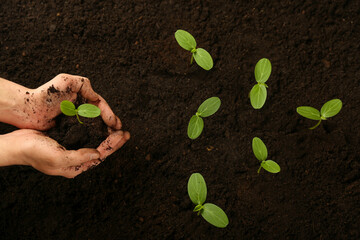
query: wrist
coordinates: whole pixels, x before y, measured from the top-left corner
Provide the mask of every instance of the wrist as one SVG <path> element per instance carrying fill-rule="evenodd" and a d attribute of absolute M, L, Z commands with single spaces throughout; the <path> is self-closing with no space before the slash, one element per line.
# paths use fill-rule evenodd
<path fill-rule="evenodd" d="M 1 84 L 0 93 L 0 111 L 1 113 L 0 118 L 0 122 L 7 123 L 18 127 L 26 117 L 28 111 L 27 104 L 27 100 L 32 95 L 32 90 L 15 83 L 9 81 L 4 79 L 0 78 L 0 86 Z"/>
<path fill-rule="evenodd" d="M 0 168 L 1 166 L 20 165 L 27 165 L 24 161 L 23 163 L 23 159 L 21 156 L 21 150 L 19 145 L 16 141 L 12 135 L 13 135 L 13 133 L 10 133 L 6 134 L 0 135 Z"/>

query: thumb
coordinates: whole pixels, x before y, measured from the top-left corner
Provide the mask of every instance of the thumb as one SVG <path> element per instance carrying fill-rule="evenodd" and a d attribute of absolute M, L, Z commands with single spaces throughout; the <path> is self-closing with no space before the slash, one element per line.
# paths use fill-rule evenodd
<path fill-rule="evenodd" d="M 90 161 L 95 160 L 100 158 L 100 154 L 96 149 L 88 148 L 82 148 L 82 149 L 66 151 L 65 158 L 65 165 L 68 166 L 73 166 L 80 165 L 83 163 Z"/>

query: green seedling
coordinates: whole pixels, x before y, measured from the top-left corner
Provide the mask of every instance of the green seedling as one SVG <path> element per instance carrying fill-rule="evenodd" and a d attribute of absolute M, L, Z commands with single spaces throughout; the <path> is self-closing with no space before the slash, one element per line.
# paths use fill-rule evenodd
<path fill-rule="evenodd" d="M 228 225 L 229 221 L 227 216 L 225 212 L 219 207 L 211 203 L 204 203 L 206 199 L 207 195 L 207 189 L 205 181 L 203 177 L 200 173 L 193 173 L 190 177 L 188 183 L 188 193 L 190 198 L 192 202 L 196 205 L 193 211 L 199 215 L 201 214 L 204 219 L 211 224 L 215 226 L 220 228 L 224 228 Z"/>
<path fill-rule="evenodd" d="M 260 173 L 261 168 L 263 168 L 267 171 L 271 173 L 276 173 L 280 172 L 280 167 L 276 162 L 271 160 L 267 160 L 268 154 L 267 148 L 261 139 L 257 137 L 254 137 L 252 141 L 252 147 L 255 157 L 261 162 L 260 167 L 258 170 L 258 173 Z"/>
<path fill-rule="evenodd" d="M 267 92 L 266 88 L 268 88 L 267 84 L 265 83 L 268 79 L 270 76 L 272 68 L 269 60 L 265 58 L 261 58 L 257 63 L 255 67 L 255 71 L 254 72 L 257 83 L 251 90 L 249 95 L 252 107 L 255 109 L 259 109 L 262 108 L 265 103 L 267 96 Z"/>
<path fill-rule="evenodd" d="M 213 66 L 213 60 L 211 56 L 205 49 L 201 48 L 196 48 L 197 44 L 194 38 L 189 32 L 182 30 L 177 30 L 175 33 L 175 38 L 179 45 L 186 50 L 190 51 L 192 55 L 191 57 L 190 64 L 192 64 L 194 59 L 199 66 L 206 70 L 210 70 Z"/>
<path fill-rule="evenodd" d="M 101 111 L 97 106 L 90 104 L 83 104 L 78 107 L 78 109 L 76 109 L 75 105 L 70 101 L 65 100 L 60 103 L 60 108 L 62 113 L 68 116 L 76 116 L 79 122 L 79 123 L 83 124 L 84 123 L 80 121 L 79 115 L 83 117 L 92 118 L 98 117 L 100 115 Z"/>
<path fill-rule="evenodd" d="M 202 131 L 204 126 L 203 117 L 207 117 L 213 115 L 219 108 L 221 104 L 220 98 L 216 97 L 211 97 L 203 102 L 199 107 L 195 115 L 192 116 L 189 123 L 187 132 L 190 139 L 195 139 L 200 135 Z"/>
<path fill-rule="evenodd" d="M 321 109 L 320 111 L 312 107 L 308 106 L 301 106 L 297 108 L 297 113 L 304 117 L 305 117 L 312 120 L 318 120 L 318 123 L 314 126 L 308 129 L 314 129 L 318 126 L 319 126 L 322 120 L 327 120 L 327 118 L 332 117 L 338 114 L 340 111 L 342 107 L 342 101 L 339 99 L 332 99 L 324 104 Z"/>

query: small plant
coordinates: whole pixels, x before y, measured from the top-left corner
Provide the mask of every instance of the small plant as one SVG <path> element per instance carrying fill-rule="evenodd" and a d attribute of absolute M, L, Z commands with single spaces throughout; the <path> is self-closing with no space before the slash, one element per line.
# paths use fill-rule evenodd
<path fill-rule="evenodd" d="M 267 91 L 266 88 L 268 88 L 267 84 L 265 83 L 268 79 L 270 76 L 272 68 L 269 60 L 265 58 L 261 58 L 257 63 L 255 67 L 255 71 L 254 72 L 257 83 L 251 90 L 249 95 L 252 107 L 255 109 L 259 109 L 262 108 L 266 100 L 267 95 Z"/>
<path fill-rule="evenodd" d="M 202 131 L 204 126 L 203 117 L 207 117 L 213 115 L 219 108 L 221 104 L 220 98 L 216 97 L 211 97 L 203 102 L 199 107 L 195 115 L 192 116 L 189 122 L 188 128 L 187 132 L 190 139 L 195 139 L 200 135 Z"/>
<path fill-rule="evenodd" d="M 90 104 L 83 104 L 78 107 L 78 109 L 76 109 L 75 105 L 70 101 L 65 100 L 60 103 L 60 108 L 62 113 L 68 116 L 76 116 L 79 122 L 79 123 L 83 124 L 84 123 L 80 121 L 79 115 L 83 117 L 92 118 L 98 117 L 100 115 L 101 111 L 97 106 Z"/>
<path fill-rule="evenodd" d="M 213 204 L 209 203 L 202 204 L 205 202 L 207 195 L 207 189 L 205 181 L 203 177 L 200 173 L 193 173 L 190 177 L 188 183 L 188 193 L 190 198 L 192 202 L 196 205 L 193 211 L 198 213 L 197 214 L 201 214 L 204 219 L 211 224 L 215 226 L 220 228 L 224 228 L 228 225 L 229 221 L 227 216 L 225 212 L 219 207 Z"/>
<path fill-rule="evenodd" d="M 270 160 L 266 160 L 268 155 L 267 149 L 265 145 L 261 139 L 257 137 L 254 137 L 252 141 L 252 147 L 255 157 L 261 162 L 260 167 L 258 170 L 258 173 L 260 173 L 261 168 L 263 168 L 267 171 L 271 173 L 276 173 L 280 172 L 280 166 L 274 161 Z"/>
<path fill-rule="evenodd" d="M 301 106 L 297 108 L 297 113 L 304 117 L 305 117 L 312 120 L 318 120 L 318 123 L 314 126 L 308 129 L 314 129 L 318 126 L 319 126 L 322 120 L 327 120 L 327 118 L 332 117 L 338 114 L 340 111 L 342 107 L 342 101 L 339 99 L 332 99 L 324 104 L 321 109 L 320 111 L 312 107 L 308 106 Z"/>
<path fill-rule="evenodd" d="M 175 38 L 179 45 L 186 50 L 190 51 L 192 54 L 190 64 L 192 64 L 194 59 L 199 66 L 206 70 L 210 70 L 213 66 L 213 60 L 211 56 L 205 49 L 201 48 L 196 48 L 197 44 L 194 38 L 189 32 L 182 30 L 177 30 L 175 33 Z"/>

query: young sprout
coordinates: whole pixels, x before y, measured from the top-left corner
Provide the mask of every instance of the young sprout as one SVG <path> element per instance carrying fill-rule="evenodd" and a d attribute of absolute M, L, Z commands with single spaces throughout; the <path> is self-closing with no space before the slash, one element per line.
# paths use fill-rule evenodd
<path fill-rule="evenodd" d="M 78 107 L 78 109 L 77 110 L 75 106 L 71 101 L 65 100 L 60 103 L 60 108 L 62 113 L 68 116 L 76 116 L 79 122 L 79 123 L 83 124 L 84 123 L 80 121 L 79 115 L 83 117 L 92 118 L 98 117 L 100 115 L 101 111 L 97 106 L 90 104 L 83 104 Z"/>
<path fill-rule="evenodd" d="M 268 79 L 271 73 L 271 68 L 272 70 L 271 64 L 269 60 L 265 58 L 261 58 L 257 63 L 255 67 L 255 71 L 254 72 L 257 83 L 251 90 L 249 95 L 252 107 L 255 109 L 259 109 L 262 108 L 266 100 L 267 95 L 267 91 L 266 88 L 268 88 L 267 84 L 265 83 Z"/>
<path fill-rule="evenodd" d="M 188 32 L 183 30 L 177 30 L 175 33 L 175 38 L 179 45 L 186 50 L 190 51 L 192 54 L 190 64 L 192 64 L 194 59 L 199 66 L 206 70 L 210 70 L 213 66 L 213 61 L 211 56 L 205 49 L 201 48 L 196 48 L 197 45 L 195 40 L 193 36 Z"/>
<path fill-rule="evenodd" d="M 204 126 L 203 117 L 207 117 L 213 115 L 219 108 L 221 104 L 220 98 L 216 97 L 211 97 L 203 102 L 199 107 L 195 115 L 192 116 L 189 123 L 187 132 L 190 139 L 195 139 L 200 135 L 202 131 Z"/>
<path fill-rule="evenodd" d="M 193 173 L 190 177 L 188 183 L 188 193 L 191 200 L 196 206 L 193 211 L 198 213 L 197 214 L 201 214 L 204 219 L 211 224 L 215 226 L 220 228 L 224 228 L 228 225 L 229 221 L 227 216 L 225 212 L 219 207 L 211 203 L 207 203 L 203 204 L 205 202 L 207 194 L 207 189 L 205 181 L 203 177 L 200 173 Z"/>
<path fill-rule="evenodd" d="M 267 149 L 265 145 L 261 139 L 257 137 L 254 137 L 252 141 L 252 147 L 255 157 L 261 162 L 260 167 L 258 170 L 258 173 L 260 173 L 261 168 L 263 168 L 267 171 L 271 173 L 276 173 L 280 172 L 280 166 L 274 161 L 270 160 L 266 160 L 268 155 Z"/>
<path fill-rule="evenodd" d="M 318 120 L 318 123 L 314 126 L 308 129 L 314 129 L 318 126 L 319 126 L 322 120 L 327 120 L 327 118 L 332 117 L 339 113 L 342 107 L 342 101 L 339 99 L 332 99 L 324 104 L 321 109 L 320 112 L 316 109 L 312 107 L 308 106 L 301 106 L 297 108 L 297 113 L 304 117 L 305 117 L 312 120 Z"/>

